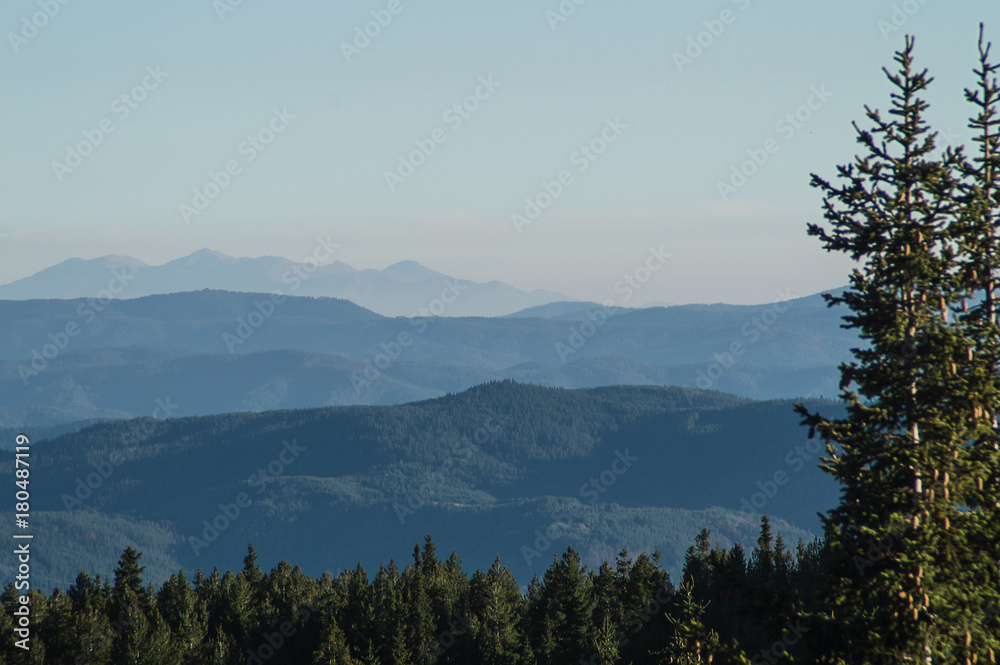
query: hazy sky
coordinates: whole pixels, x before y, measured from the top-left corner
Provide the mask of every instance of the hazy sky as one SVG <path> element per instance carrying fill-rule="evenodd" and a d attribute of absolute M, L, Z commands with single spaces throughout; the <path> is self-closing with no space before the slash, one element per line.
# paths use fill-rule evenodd
<path fill-rule="evenodd" d="M 936 127 L 966 142 L 964 87 L 970 85 L 979 20 L 1000 43 L 1000 9 L 995 0 L 952 2 L 721 0 L 698 3 L 602 0 L 285 2 L 254 0 L 101 1 L 97 0 L 11 0 L 0 7 L 3 151 L 0 180 L 5 210 L 0 222 L 0 284 L 20 278 L 68 258 L 126 254 L 156 265 L 206 247 L 234 256 L 280 255 L 296 260 L 311 254 L 319 235 L 341 242 L 338 258 L 358 268 L 381 268 L 407 258 L 467 280 L 502 280 L 524 289 L 547 288 L 585 299 L 614 299 L 613 284 L 646 262 L 651 245 L 671 253 L 670 262 L 644 286 L 636 301 L 755 303 L 774 300 L 777 288 L 801 295 L 844 284 L 849 265 L 804 234 L 807 222 L 820 220 L 818 194 L 808 186 L 810 171 L 828 175 L 857 152 L 850 121 L 862 119 L 862 105 L 887 106 L 889 90 L 881 72 L 909 31 L 917 36 L 917 61 L 934 75 L 931 118 Z M 725 200 L 717 187 L 754 151 L 768 160 Z M 518 231 L 511 215 L 535 216 L 525 199 L 549 206 Z"/>

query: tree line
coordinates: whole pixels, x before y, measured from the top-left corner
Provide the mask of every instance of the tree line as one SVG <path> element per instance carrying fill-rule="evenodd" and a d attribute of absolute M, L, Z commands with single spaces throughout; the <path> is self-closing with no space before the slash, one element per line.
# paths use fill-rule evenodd
<path fill-rule="evenodd" d="M 33 636 L 27 653 L 16 649 L 14 633 L 19 593 L 9 584 L 0 598 L 0 659 L 7 662 L 86 665 L 323 664 L 520 664 L 684 662 L 672 659 L 728 641 L 758 650 L 768 650 L 789 630 L 776 619 L 775 611 L 812 592 L 821 553 L 819 542 L 800 544 L 793 556 L 763 516 L 757 546 L 748 557 L 739 543 L 727 550 L 710 544 L 710 533 L 704 529 L 686 555 L 681 588 L 675 588 L 656 551 L 632 557 L 626 552 L 590 571 L 572 547 L 554 558 L 542 577 L 534 576 L 524 593 L 499 559 L 487 570 L 467 575 L 457 554 L 440 559 L 431 535 L 413 550 L 412 560 L 401 571 L 394 560 L 371 576 L 361 565 L 332 576 L 311 577 L 284 561 L 267 573 L 260 568 L 252 544 L 240 572 L 198 574 L 190 581 L 181 569 L 158 588 L 143 581 L 142 554 L 131 547 L 123 551 L 112 580 L 81 572 L 72 586 L 46 595 L 32 590 L 30 600 Z"/>

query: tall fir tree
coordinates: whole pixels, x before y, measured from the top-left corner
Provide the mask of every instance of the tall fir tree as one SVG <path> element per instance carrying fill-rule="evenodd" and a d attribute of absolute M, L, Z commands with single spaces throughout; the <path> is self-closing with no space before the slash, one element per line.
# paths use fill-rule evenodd
<path fill-rule="evenodd" d="M 550 663 L 588 661 L 597 649 L 593 637 L 592 613 L 594 606 L 593 591 L 580 555 L 571 547 L 547 570 L 544 581 L 547 610 L 554 619 L 555 642 Z"/>
<path fill-rule="evenodd" d="M 975 85 L 965 91 L 966 99 L 976 110 L 968 125 L 973 132 L 973 154 L 970 158 L 961 147 L 958 152 L 962 204 L 958 235 L 963 283 L 967 286 L 965 296 L 975 304 L 970 308 L 964 300 L 960 321 L 973 341 L 975 365 L 967 371 L 968 390 L 976 395 L 969 418 L 974 425 L 974 431 L 962 455 L 964 482 L 955 487 L 956 500 L 961 502 L 967 514 L 963 522 L 971 556 L 964 566 L 966 573 L 965 622 L 970 632 L 967 658 L 985 648 L 991 653 L 1000 650 L 1000 489 L 1000 437 L 997 433 L 997 414 L 1000 409 L 1000 330 L 997 307 L 1000 270 L 1000 88 L 998 82 L 999 64 L 990 61 L 991 45 L 985 41 L 984 27 L 981 23 L 978 44 L 978 63 L 974 69 Z"/>
<path fill-rule="evenodd" d="M 355 569 L 343 572 L 340 577 L 345 598 L 345 602 L 340 625 L 351 648 L 352 657 L 365 663 L 374 661 L 375 639 L 375 625 L 377 619 L 369 590 L 369 581 L 367 572 L 359 562 Z"/>
<path fill-rule="evenodd" d="M 202 646 L 207 633 L 206 609 L 203 602 L 200 602 L 182 570 L 165 581 L 159 592 L 157 605 L 173 636 L 173 641 L 178 654 L 178 663 L 194 665 L 203 660 Z"/>
<path fill-rule="evenodd" d="M 667 617 L 672 629 L 668 643 L 664 648 L 653 653 L 662 662 L 679 665 L 703 665 L 707 664 L 722 665 L 750 665 L 750 661 L 734 641 L 724 645 L 717 632 L 706 626 L 704 622 L 704 613 L 710 602 L 700 602 L 695 599 L 693 590 L 694 580 L 690 578 L 682 584 L 674 599 L 674 606 Z"/>
<path fill-rule="evenodd" d="M 401 579 L 402 592 L 401 597 L 403 605 L 406 647 L 409 653 L 416 654 L 411 662 L 421 665 L 435 662 L 438 649 L 434 631 L 435 626 L 428 594 L 428 584 L 423 572 L 419 556 L 419 546 L 415 546 L 414 558 L 415 562 L 404 570 Z"/>
<path fill-rule="evenodd" d="M 416 659 L 420 654 L 411 654 L 407 649 L 404 630 L 405 609 L 403 605 L 398 568 L 392 559 L 389 566 L 380 566 L 370 588 L 370 600 L 375 618 L 373 642 L 378 661 L 385 665 L 402 665 Z"/>
<path fill-rule="evenodd" d="M 470 629 L 476 645 L 476 661 L 488 665 L 515 665 L 524 662 L 525 656 L 523 650 L 524 640 L 520 630 L 524 608 L 520 590 L 512 573 L 500 563 L 499 557 L 485 574 L 479 571 L 474 575 L 470 588 Z"/>
<path fill-rule="evenodd" d="M 977 481 L 969 472 L 969 442 L 976 440 L 992 410 L 983 403 L 978 376 L 995 372 L 987 359 L 976 357 L 976 340 L 955 315 L 971 293 L 962 268 L 958 159 L 950 151 L 942 155 L 927 124 L 925 94 L 932 77 L 913 67 L 914 40 L 909 37 L 896 55 L 897 71 L 884 70 L 893 90 L 888 115 L 866 106 L 870 128 L 854 127 L 865 152 L 850 165 L 838 167 L 837 186 L 814 174 L 812 184 L 824 193 L 824 216 L 831 229 L 811 224 L 808 233 L 821 239 L 826 250 L 842 252 L 858 263 L 842 296 L 826 296 L 830 304 L 845 304 L 851 311 L 844 327 L 857 329 L 865 345 L 853 350 L 855 360 L 841 366 L 841 389 L 848 411 L 845 419 L 829 420 L 798 405 L 812 436 L 817 430 L 828 444 L 822 467 L 843 485 L 840 504 L 824 518 L 829 568 L 824 591 L 826 610 L 809 619 L 816 662 L 863 664 L 963 662 L 970 649 L 967 563 L 976 558 L 970 549 L 970 534 L 977 526 L 964 501 Z M 990 655 L 983 643 L 970 646 L 980 659 Z"/>

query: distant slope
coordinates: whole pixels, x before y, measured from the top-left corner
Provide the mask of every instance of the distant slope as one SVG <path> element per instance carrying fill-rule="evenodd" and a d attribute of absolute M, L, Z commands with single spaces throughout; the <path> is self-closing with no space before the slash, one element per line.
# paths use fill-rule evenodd
<path fill-rule="evenodd" d="M 355 389 L 351 379 L 366 370 L 363 362 L 338 355 L 288 351 L 269 351 L 248 355 L 200 354 L 188 351 L 143 347 L 72 351 L 52 361 L 48 370 L 31 379 L 31 390 L 25 391 L 14 361 L 0 361 L 0 393 L 5 408 L 0 409 L 0 427 L 65 423 L 85 418 L 113 418 L 150 416 L 164 400 L 171 405 L 169 416 L 209 415 L 218 413 L 360 404 L 396 404 L 435 397 L 494 379 L 504 378 L 500 373 L 473 367 L 443 366 L 432 363 L 399 363 L 365 390 L 363 397 Z"/>
<path fill-rule="evenodd" d="M 92 300 L 0 301 L 0 359 L 29 360 L 49 343 L 66 350 L 127 346 L 148 346 L 208 353 L 233 352 L 241 354 L 270 350 L 290 350 L 339 354 L 370 362 L 405 333 L 407 346 L 396 355 L 406 359 L 463 364 L 499 369 L 526 361 L 559 364 L 585 357 L 623 356 L 662 366 L 711 362 L 735 349 L 739 362 L 759 366 L 820 367 L 838 363 L 850 357 L 849 347 L 858 344 L 855 333 L 841 329 L 841 312 L 826 308 L 818 295 L 762 306 L 694 305 L 634 310 L 594 322 L 499 318 L 385 318 L 341 299 L 289 297 L 276 304 L 265 294 L 201 291 L 100 303 Z M 69 339 L 63 332 L 71 325 L 76 335 Z"/>
<path fill-rule="evenodd" d="M 606 308 L 600 304 L 594 302 L 580 301 L 567 301 L 565 302 L 555 302 L 528 308 L 506 315 L 506 318 L 535 318 L 584 321 L 588 319 L 587 315 Z M 638 307 L 614 307 L 615 315 L 638 309 L 646 309 L 656 307 L 667 307 L 676 306 L 675 304 L 661 301 L 653 303 L 648 303 Z"/>
<path fill-rule="evenodd" d="M 562 301 L 526 308 L 507 315 L 505 318 L 527 318 L 560 319 L 583 320 L 588 311 L 602 309 L 601 305 L 597 303 L 581 301 Z"/>
<path fill-rule="evenodd" d="M 364 404 L 398 404 L 458 392 L 487 381 L 511 378 L 523 383 L 562 388 L 587 388 L 614 385 L 671 385 L 697 387 L 701 366 L 661 367 L 622 357 L 584 358 L 559 366 L 530 361 L 501 369 L 421 361 L 401 361 L 385 370 L 369 385 L 354 385 L 366 372 L 365 362 L 338 355 L 293 351 L 270 351 L 244 355 L 212 354 L 144 347 L 71 351 L 51 361 L 47 370 L 32 378 L 26 391 L 15 361 L 0 361 L 0 431 L 21 428 L 46 438 L 69 430 L 74 422 L 147 416 L 168 408 L 162 415 L 175 417 L 233 412 Z M 761 368 L 737 364 L 720 376 L 715 387 L 724 392 L 761 399 L 800 396 L 836 396 L 838 379 L 835 368 Z M 0 439 L 0 449 L 12 447 L 12 438 Z"/>
<path fill-rule="evenodd" d="M 358 269 L 335 259 L 336 247 L 321 239 L 315 254 L 327 260 L 309 257 L 302 264 L 280 257 L 236 258 L 206 249 L 158 266 L 150 266 L 132 257 L 107 256 L 89 260 L 71 259 L 22 279 L 0 286 L 0 299 L 23 300 L 113 297 L 130 298 L 207 289 L 335 298 L 345 299 L 387 316 L 417 315 L 422 309 L 440 316 L 497 316 L 528 307 L 566 299 L 563 295 L 543 290 L 526 292 L 499 281 L 480 283 L 453 278 L 412 261 L 401 261 L 382 270 Z"/>
<path fill-rule="evenodd" d="M 113 301 L 73 300 L 0 301 L 0 428 L 66 425 L 75 421 L 150 415 L 161 399 L 171 398 L 180 406 L 175 415 L 205 415 L 224 412 L 360 404 L 393 404 L 436 397 L 494 379 L 510 378 L 546 386 L 578 388 L 606 385 L 677 385 L 719 390 L 759 399 L 837 395 L 837 364 L 848 359 L 857 336 L 840 328 L 839 312 L 828 309 L 818 296 L 761 306 L 700 305 L 628 310 L 603 319 L 603 310 L 589 310 L 584 319 L 506 318 L 386 318 L 342 299 L 291 297 L 275 302 L 270 295 L 205 291 Z"/>
<path fill-rule="evenodd" d="M 252 540 L 265 563 L 287 557 L 290 550 L 309 573 L 386 559 L 387 552 L 401 558 L 429 531 L 444 546 L 462 551 L 470 567 L 486 567 L 498 553 L 524 583 L 570 543 L 597 560 L 626 547 L 631 550 L 661 546 L 669 566 L 677 566 L 698 527 L 711 526 L 723 540 L 754 538 L 756 517 L 738 512 L 751 501 L 773 516 L 789 542 L 819 525 L 815 513 L 835 504 L 837 493 L 832 481 L 818 470 L 790 402 L 754 402 L 716 393 L 674 388 L 626 387 L 570 391 L 503 382 L 484 385 L 439 399 L 391 407 L 348 407 L 100 424 L 38 445 L 33 449 L 33 510 L 50 513 L 67 539 L 50 534 L 40 547 L 53 562 L 70 546 L 97 563 L 105 546 L 130 529 L 140 529 L 159 561 L 195 568 L 237 567 L 247 542 Z M 566 525 L 549 547 L 538 537 L 557 522 Z M 82 525 L 99 523 L 109 530 L 94 543 L 78 535 L 97 531 Z M 220 520 L 216 537 L 205 526 L 227 510 L 232 516 Z M 251 500 L 236 517 L 231 506 L 243 494 Z M 834 403 L 809 403 L 835 416 Z M 205 546 L 188 538 L 206 532 Z M 0 463 L 0 473 L 10 472 L 10 460 Z M 50 581 L 66 570 L 51 568 Z M 780 471 L 784 482 L 769 489 Z"/>

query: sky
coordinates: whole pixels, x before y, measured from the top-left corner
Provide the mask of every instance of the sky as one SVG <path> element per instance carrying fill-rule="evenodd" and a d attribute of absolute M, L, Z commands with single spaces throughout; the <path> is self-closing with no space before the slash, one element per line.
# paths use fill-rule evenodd
<path fill-rule="evenodd" d="M 862 121 L 864 105 L 886 108 L 890 91 L 882 71 L 909 32 L 917 37 L 916 62 L 936 77 L 929 94 L 931 123 L 953 144 L 969 142 L 962 88 L 972 85 L 979 21 L 986 21 L 987 37 L 1000 43 L 1000 8 L 994 0 L 812 1 L 715 0 L 695 3 L 642 0 L 529 0 L 514 2 L 381 0 L 356 2 L 245 0 L 149 1 L 11 0 L 0 7 L 3 155 L 0 165 L 0 283 L 8 283 L 70 258 L 123 254 L 157 265 L 207 247 L 232 256 L 310 257 L 320 237 L 340 243 L 336 258 L 360 269 L 413 260 L 454 277 L 479 281 L 500 280 L 529 291 L 541 288 L 588 300 L 615 299 L 614 284 L 647 264 L 651 248 L 671 255 L 665 266 L 651 275 L 633 301 L 769 303 L 780 293 L 805 295 L 845 284 L 851 264 L 806 235 L 806 224 L 822 221 L 819 193 L 808 186 L 810 172 L 831 177 L 858 152 L 851 121 Z M 732 181 L 733 169 L 756 157 L 749 177 Z"/>

